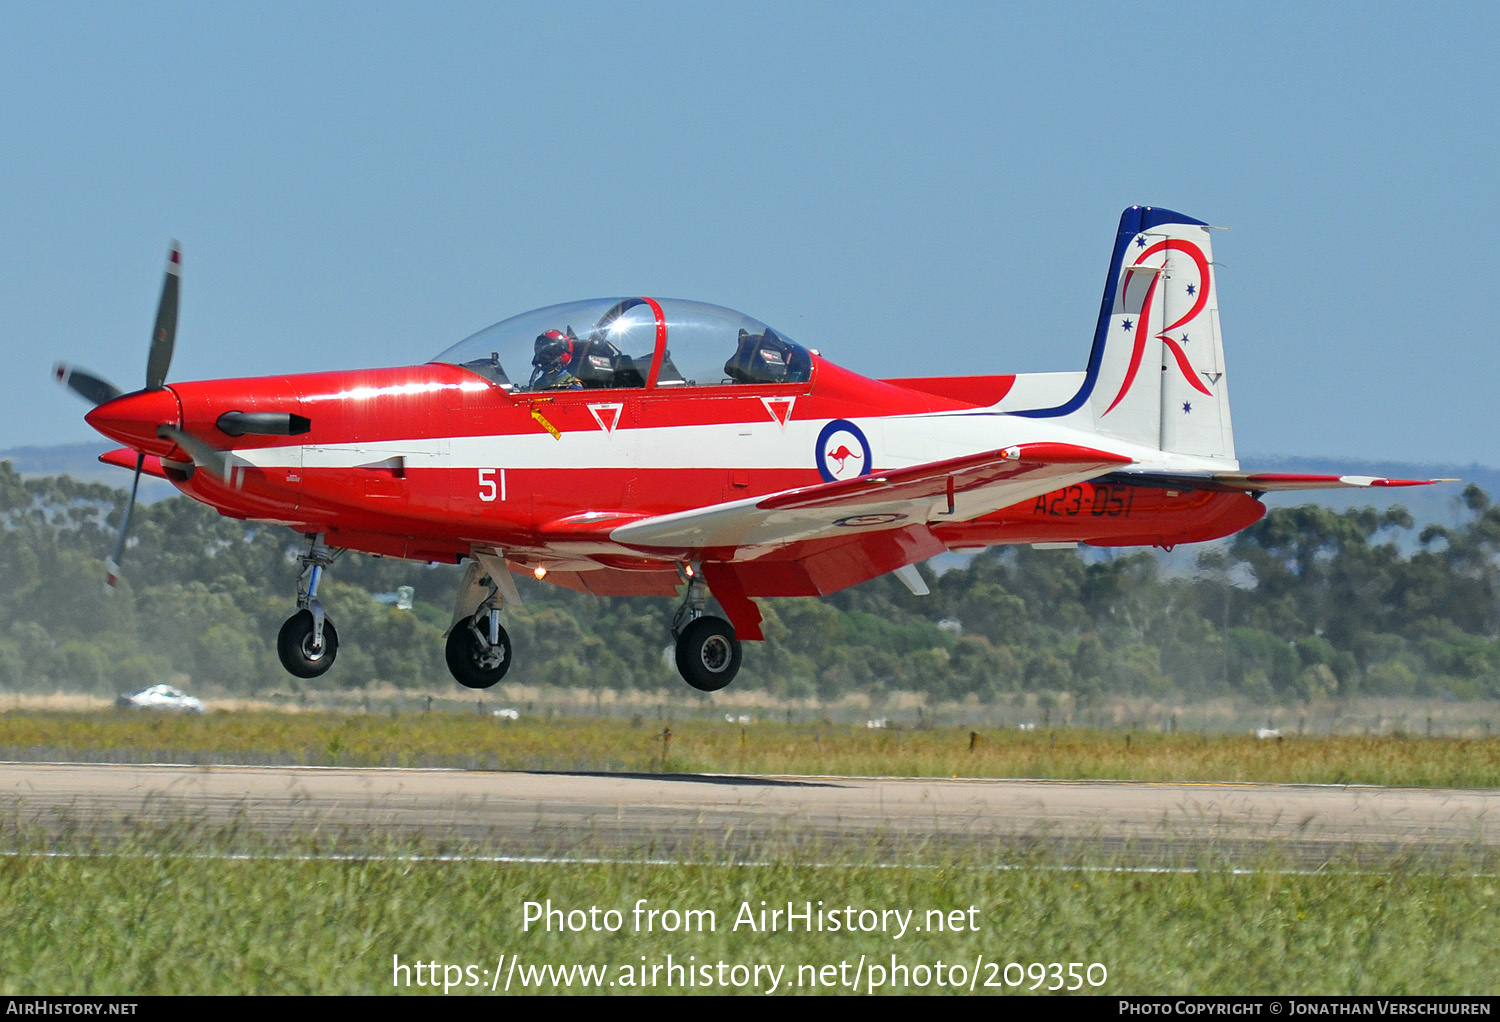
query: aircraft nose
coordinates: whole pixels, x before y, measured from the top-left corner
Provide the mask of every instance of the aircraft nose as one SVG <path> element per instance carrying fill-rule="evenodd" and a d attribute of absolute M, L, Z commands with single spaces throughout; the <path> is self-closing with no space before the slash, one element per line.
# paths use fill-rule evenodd
<path fill-rule="evenodd" d="M 164 424 L 180 426 L 180 405 L 176 394 L 169 387 L 155 390 L 141 391 L 126 394 L 97 406 L 85 416 L 85 421 L 105 436 L 138 450 L 154 453 L 161 453 L 171 448 L 171 442 L 158 439 L 157 426 Z"/>

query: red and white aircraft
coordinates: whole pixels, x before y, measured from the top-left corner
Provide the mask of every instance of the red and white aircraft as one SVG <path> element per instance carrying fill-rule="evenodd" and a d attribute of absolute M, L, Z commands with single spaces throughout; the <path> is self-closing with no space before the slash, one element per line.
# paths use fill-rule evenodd
<path fill-rule="evenodd" d="M 1415 484 L 1412 480 L 1244 473 L 1235 458 L 1208 225 L 1169 210 L 1132 206 L 1120 219 L 1088 367 L 1083 372 L 874 380 L 848 371 L 752 318 L 709 304 L 643 297 L 586 301 L 527 312 L 481 331 L 419 366 L 165 384 L 177 319 L 180 255 L 172 248 L 143 390 L 125 394 L 93 374 L 59 365 L 57 378 L 97 405 L 86 421 L 126 447 L 101 459 L 159 477 L 230 517 L 286 525 L 309 537 L 294 613 L 279 633 L 278 650 L 286 669 L 304 678 L 323 674 L 334 661 L 340 639 L 316 596 L 322 572 L 343 549 L 425 561 L 468 562 L 447 641 L 447 661 L 458 682 L 479 689 L 498 683 L 513 660 L 500 609 L 518 598 L 511 571 L 601 595 L 683 596 L 672 627 L 680 673 L 695 688 L 713 691 L 731 682 L 741 663 L 741 641 L 763 638 L 755 597 L 825 595 L 889 572 L 924 593 L 915 564 L 942 552 L 1014 543 L 1168 546 L 1226 536 L 1260 519 L 1264 490 Z M 113 582 L 129 525 L 128 509 L 109 571 Z M 711 594 L 728 620 L 704 614 Z"/>

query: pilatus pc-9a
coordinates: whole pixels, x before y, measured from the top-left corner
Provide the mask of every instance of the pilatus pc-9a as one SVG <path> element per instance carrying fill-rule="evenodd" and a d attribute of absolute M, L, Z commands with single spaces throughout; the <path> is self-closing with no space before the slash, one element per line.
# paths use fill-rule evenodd
<path fill-rule="evenodd" d="M 86 421 L 123 447 L 102 460 L 162 478 L 228 517 L 287 525 L 308 538 L 292 615 L 280 631 L 277 650 L 288 672 L 315 678 L 332 666 L 341 640 L 318 600 L 319 578 L 343 548 L 419 561 L 467 562 L 446 644 L 446 662 L 461 685 L 483 689 L 503 679 L 515 655 L 502 620 L 505 604 L 518 599 L 512 571 L 593 594 L 680 598 L 672 626 L 679 672 L 695 689 L 722 689 L 739 671 L 743 641 L 763 639 L 757 597 L 823 596 L 886 573 L 925 593 L 916 564 L 943 552 L 1022 542 L 1161 547 L 1224 537 L 1260 519 L 1265 490 L 1410 485 L 1412 480 L 1244 473 L 1235 457 L 1209 231 L 1199 220 L 1162 209 L 1132 206 L 1121 216 L 1087 369 L 1071 373 L 872 379 L 853 373 L 764 323 L 720 306 L 643 296 L 582 301 L 528 312 L 488 327 L 417 366 L 167 384 L 177 318 L 181 255 L 172 247 L 143 389 L 125 394 L 92 373 L 59 365 L 58 378 L 95 405 Z M 129 508 L 108 570 L 113 583 L 129 525 Z"/>

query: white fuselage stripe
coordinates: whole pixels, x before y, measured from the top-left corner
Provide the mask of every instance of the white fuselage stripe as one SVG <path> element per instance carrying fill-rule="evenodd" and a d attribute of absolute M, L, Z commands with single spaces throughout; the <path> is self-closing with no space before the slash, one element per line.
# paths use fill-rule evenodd
<path fill-rule="evenodd" d="M 762 422 L 567 431 L 557 439 L 547 433 L 402 439 L 322 445 L 294 445 L 238 450 L 233 455 L 256 467 L 312 470 L 366 467 L 396 456 L 404 459 L 406 470 L 491 468 L 532 469 L 628 468 L 640 470 L 714 468 L 773 469 L 810 469 L 816 466 L 814 449 L 825 419 L 788 422 L 784 427 L 769 420 Z M 1050 441 L 1097 448 L 1131 457 L 1140 467 L 1184 471 L 1226 470 L 1226 463 L 1177 456 L 1045 420 L 1001 414 L 950 413 L 851 419 L 869 438 L 875 468 L 899 468 L 998 449 L 1015 444 Z"/>

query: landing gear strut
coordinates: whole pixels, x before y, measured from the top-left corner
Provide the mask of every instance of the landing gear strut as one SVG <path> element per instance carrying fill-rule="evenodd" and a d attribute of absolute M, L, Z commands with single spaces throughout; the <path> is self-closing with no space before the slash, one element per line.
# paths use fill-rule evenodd
<path fill-rule="evenodd" d="M 331 667 L 336 657 L 339 641 L 333 622 L 327 617 L 317 597 L 317 591 L 323 572 L 343 551 L 333 551 L 323 544 L 321 534 L 312 538 L 308 554 L 298 557 L 301 568 L 298 580 L 297 611 L 283 625 L 278 635 L 277 646 L 278 655 L 286 670 L 297 677 L 309 679 L 321 676 Z"/>
<path fill-rule="evenodd" d="M 499 583 L 489 574 L 485 574 L 476 581 L 489 592 L 473 613 L 459 618 L 450 629 L 445 649 L 445 658 L 451 674 L 460 684 L 473 689 L 486 689 L 498 683 L 507 673 L 511 663 L 511 643 L 507 633 L 500 623 L 500 613 L 503 601 Z"/>
<path fill-rule="evenodd" d="M 675 657 L 678 670 L 689 685 L 701 691 L 717 691 L 728 685 L 735 677 L 741 664 L 742 648 L 729 622 L 716 616 L 705 616 L 703 612 L 708 596 L 707 585 L 695 569 L 689 576 L 687 592 L 673 619 L 672 633 L 676 642 Z"/>

